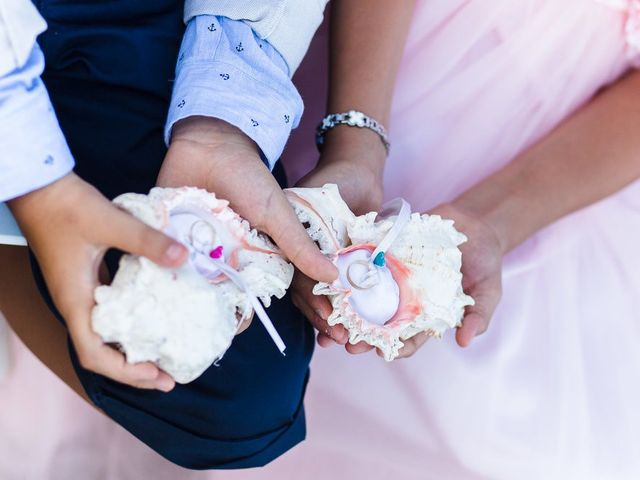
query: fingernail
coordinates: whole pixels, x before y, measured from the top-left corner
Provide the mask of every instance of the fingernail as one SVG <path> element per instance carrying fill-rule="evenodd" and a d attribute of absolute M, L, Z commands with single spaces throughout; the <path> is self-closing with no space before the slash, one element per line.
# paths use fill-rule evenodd
<path fill-rule="evenodd" d="M 184 254 L 184 247 L 180 244 L 174 243 L 169 246 L 165 252 L 164 256 L 167 261 L 174 262 L 180 260 Z"/>

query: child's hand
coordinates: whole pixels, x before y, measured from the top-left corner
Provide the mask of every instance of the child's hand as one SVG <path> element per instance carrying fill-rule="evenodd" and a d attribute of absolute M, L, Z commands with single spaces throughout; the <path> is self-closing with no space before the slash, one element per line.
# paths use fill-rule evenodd
<path fill-rule="evenodd" d="M 37 258 L 56 306 L 65 319 L 80 362 L 84 368 L 134 387 L 167 391 L 173 389 L 174 381 L 152 363 L 128 364 L 123 354 L 104 344 L 99 336 L 92 331 L 90 319 L 94 302 L 93 291 L 99 283 L 98 274 L 105 252 L 112 247 L 148 258 L 162 266 L 175 267 L 183 263 L 187 254 L 185 247 L 156 230 L 149 227 L 116 207 L 91 186 L 72 173 L 48 186 L 10 201 L 10 207 Z"/>
<path fill-rule="evenodd" d="M 230 206 L 255 228 L 269 235 L 279 247 L 287 258 L 299 269 L 318 281 L 333 281 L 337 275 L 337 271 L 331 262 L 323 256 L 307 234 L 278 184 L 260 158 L 256 144 L 239 129 L 221 120 L 204 117 L 190 117 L 177 123 L 173 128 L 171 144 L 158 178 L 157 185 L 165 187 L 193 186 L 203 188 L 230 202 Z"/>
<path fill-rule="evenodd" d="M 383 197 L 383 170 L 386 157 L 386 151 L 378 135 L 368 130 L 344 127 L 330 131 L 318 165 L 308 174 L 298 182 L 297 187 L 320 187 L 328 183 L 336 183 L 342 197 L 354 213 L 361 214 L 380 210 Z M 344 346 L 349 353 L 363 353 L 373 348 L 361 341 L 358 345 L 347 344 L 348 334 L 342 325 L 328 326 L 327 319 L 333 310 L 327 297 L 313 295 L 312 289 L 316 282 L 300 272 L 296 272 L 292 287 L 292 300 L 318 331 L 317 341 L 320 346 L 327 347 L 335 342 Z"/>

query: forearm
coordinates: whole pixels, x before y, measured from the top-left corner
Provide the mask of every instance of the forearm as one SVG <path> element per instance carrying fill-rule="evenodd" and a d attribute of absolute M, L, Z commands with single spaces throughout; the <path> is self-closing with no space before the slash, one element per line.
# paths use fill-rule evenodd
<path fill-rule="evenodd" d="M 330 94 L 328 105 L 329 112 L 339 112 L 352 109 L 360 110 L 386 124 L 388 123 L 392 95 L 416 0 L 403 0 L 399 2 L 391 2 L 387 0 L 333 0 L 331 10 Z"/>
<path fill-rule="evenodd" d="M 637 127 L 640 123 L 640 73 L 633 73 L 616 83 L 567 120 L 541 141 L 504 168 L 461 195 L 453 204 L 482 218 L 496 231 L 505 252 L 515 247 L 541 228 L 568 214 L 593 203 L 619 190 L 640 176 L 640 137 L 637 133 Z"/>
<path fill-rule="evenodd" d="M 361 111 L 388 126 L 393 91 L 409 28 L 415 0 L 404 0 L 400 2 L 391 2 L 384 0 L 333 0 L 331 10 L 331 46 L 328 112 L 337 113 L 352 110 Z M 381 179 L 387 152 L 377 134 L 369 129 L 339 126 L 327 131 L 320 164 L 346 161 L 372 177 Z"/>

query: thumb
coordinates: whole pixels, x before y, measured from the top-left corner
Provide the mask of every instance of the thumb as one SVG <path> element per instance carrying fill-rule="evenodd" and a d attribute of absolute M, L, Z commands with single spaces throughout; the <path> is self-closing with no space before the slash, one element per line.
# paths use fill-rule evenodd
<path fill-rule="evenodd" d="M 110 246 L 137 255 L 143 256 L 163 267 L 178 267 L 187 259 L 188 251 L 184 245 L 161 232 L 145 224 L 131 215 L 111 205 L 109 216 L 102 217 L 109 220 L 102 222 L 104 234 L 100 240 Z"/>
<path fill-rule="evenodd" d="M 299 270 L 312 279 L 329 283 L 333 282 L 337 277 L 338 271 L 331 261 L 323 254 L 309 236 L 290 205 L 284 195 L 280 195 L 264 228 L 265 232 L 269 234 L 284 254 Z"/>
<path fill-rule="evenodd" d="M 461 326 L 456 330 L 456 341 L 460 347 L 468 347 L 476 336 L 484 327 L 488 323 L 484 316 L 476 312 L 471 312 L 466 314 Z"/>
<path fill-rule="evenodd" d="M 471 289 L 469 293 L 475 300 L 475 305 L 468 306 L 461 326 L 457 329 L 456 336 L 456 340 L 459 346 L 464 347 L 468 347 L 476 336 L 480 335 L 486 331 L 499 300 L 501 290 L 500 277 L 496 277 L 495 279 L 487 280 L 474 289 Z"/>

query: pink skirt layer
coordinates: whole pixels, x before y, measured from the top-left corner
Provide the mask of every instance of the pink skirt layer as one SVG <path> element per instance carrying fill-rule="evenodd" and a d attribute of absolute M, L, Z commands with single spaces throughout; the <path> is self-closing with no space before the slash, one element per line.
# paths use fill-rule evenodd
<path fill-rule="evenodd" d="M 507 257 L 504 268 L 504 296 L 488 332 L 465 351 L 456 346 L 451 334 L 442 341 L 430 341 L 411 359 L 386 364 L 374 355 L 350 356 L 337 347 L 316 352 L 307 399 L 309 440 L 264 469 L 244 472 L 188 472 L 169 465 L 114 424 L 81 402 L 17 344 L 14 371 L 0 387 L 0 478 L 128 479 L 149 478 L 275 480 L 376 479 L 401 478 L 405 480 L 499 478 L 510 479 L 637 478 L 640 467 L 640 388 L 636 379 L 640 370 L 640 326 L 635 300 L 640 294 L 640 182 L 609 198 L 570 216 L 539 232 Z M 403 195 L 416 209 L 425 210 L 452 198 L 514 158 L 635 64 L 640 44 L 640 2 L 621 0 L 428 0 L 419 3 L 399 77 L 391 124 L 392 151 L 384 178 L 388 198 Z M 306 119 L 285 155 L 291 176 L 298 178 L 315 163 L 312 129 L 324 112 L 321 83 L 326 33 L 321 32 L 297 78 L 307 103 Z"/>

